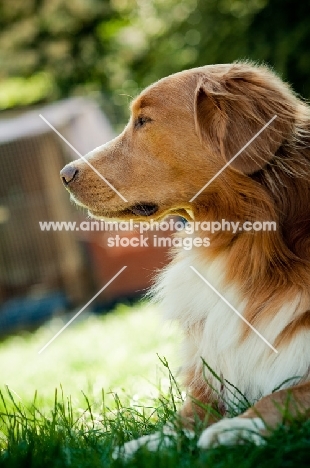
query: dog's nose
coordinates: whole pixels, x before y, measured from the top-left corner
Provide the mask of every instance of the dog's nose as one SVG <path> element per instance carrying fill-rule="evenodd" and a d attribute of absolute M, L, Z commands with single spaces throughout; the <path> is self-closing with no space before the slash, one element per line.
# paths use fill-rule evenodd
<path fill-rule="evenodd" d="M 66 185 L 67 185 L 74 180 L 74 179 L 78 173 L 78 170 L 74 165 L 68 164 L 61 170 L 60 175 L 65 186 Z"/>

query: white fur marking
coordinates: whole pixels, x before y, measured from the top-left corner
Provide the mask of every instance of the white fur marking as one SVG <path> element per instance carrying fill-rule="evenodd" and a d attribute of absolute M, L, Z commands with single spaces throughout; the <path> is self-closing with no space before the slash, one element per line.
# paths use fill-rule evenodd
<path fill-rule="evenodd" d="M 209 286 L 222 300 L 224 302 L 237 314 L 239 318 L 243 320 L 263 341 L 276 353 L 278 353 L 278 351 L 260 334 L 255 327 L 252 326 L 235 308 L 217 291 L 200 273 L 192 266 L 189 267 Z"/>

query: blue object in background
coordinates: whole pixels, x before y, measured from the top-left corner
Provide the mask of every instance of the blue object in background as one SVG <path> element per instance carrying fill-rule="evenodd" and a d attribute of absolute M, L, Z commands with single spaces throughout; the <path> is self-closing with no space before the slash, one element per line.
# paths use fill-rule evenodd
<path fill-rule="evenodd" d="M 6 301 L 0 308 L 0 334 L 3 335 L 7 333 L 36 326 L 48 319 L 58 312 L 64 312 L 68 307 L 68 301 L 64 293 L 58 292 L 53 292 L 40 297 L 16 298 Z"/>

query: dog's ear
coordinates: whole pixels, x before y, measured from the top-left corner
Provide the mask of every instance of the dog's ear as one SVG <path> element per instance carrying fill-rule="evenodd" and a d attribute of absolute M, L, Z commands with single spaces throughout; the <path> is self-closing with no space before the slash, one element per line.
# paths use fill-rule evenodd
<path fill-rule="evenodd" d="M 275 83 L 265 80 L 255 70 L 250 73 L 239 73 L 234 77 L 227 76 L 221 79 L 217 79 L 201 76 L 198 82 L 195 95 L 195 120 L 196 130 L 204 144 L 208 145 L 209 149 L 220 154 L 225 162 L 231 161 L 231 167 L 245 174 L 251 174 L 263 168 L 274 156 L 276 152 L 293 128 L 293 114 L 294 96 L 288 91 L 288 87 L 269 71 L 269 76 L 274 78 Z M 275 119 L 263 130 L 261 129 L 273 118 Z M 254 140 L 255 135 L 262 131 Z"/>

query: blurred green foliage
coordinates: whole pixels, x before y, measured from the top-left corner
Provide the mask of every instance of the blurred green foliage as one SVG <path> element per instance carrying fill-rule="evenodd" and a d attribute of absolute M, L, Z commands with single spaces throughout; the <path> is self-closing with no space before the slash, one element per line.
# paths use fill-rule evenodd
<path fill-rule="evenodd" d="M 9 108 L 41 101 L 49 101 L 76 94 L 92 95 L 103 105 L 113 122 L 124 122 L 127 117 L 128 101 L 143 87 L 164 76 L 186 68 L 212 63 L 223 63 L 241 59 L 249 59 L 267 62 L 279 72 L 282 77 L 292 83 L 295 90 L 306 97 L 310 97 L 310 1 L 276 0 L 11 0 L 0 0 L 0 108 Z"/>

